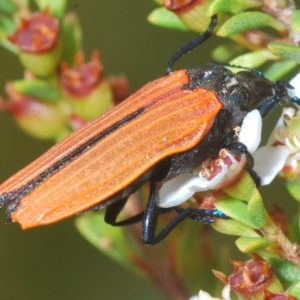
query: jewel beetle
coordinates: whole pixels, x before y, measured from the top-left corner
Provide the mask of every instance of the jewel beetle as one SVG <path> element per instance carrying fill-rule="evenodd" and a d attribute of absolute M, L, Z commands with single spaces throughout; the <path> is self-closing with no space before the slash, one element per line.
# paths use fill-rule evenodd
<path fill-rule="evenodd" d="M 235 74 L 219 64 L 206 68 L 196 66 L 184 70 L 172 71 L 172 67 L 178 59 L 210 37 L 217 23 L 217 17 L 213 16 L 208 29 L 175 52 L 168 63 L 167 75 L 148 83 L 123 102 L 70 135 L 54 146 L 43 155 L 0 185 L 0 207 L 7 205 L 8 220 L 18 222 L 23 229 L 49 224 L 87 210 L 106 209 L 105 221 L 113 225 L 126 225 L 142 220 L 142 239 L 145 244 L 155 244 L 163 238 L 180 222 L 187 217 L 205 221 L 218 217 L 227 217 L 215 210 L 170 208 L 164 209 L 158 207 L 159 187 L 161 183 L 182 173 L 191 171 L 201 164 L 206 158 L 216 158 L 221 148 L 246 154 L 248 161 L 248 170 L 259 185 L 259 179 L 251 169 L 251 156 L 244 145 L 238 142 L 234 129 L 240 126 L 247 113 L 257 108 L 264 118 L 282 101 L 299 101 L 289 97 L 288 92 L 291 86 L 281 81 L 273 82 L 266 79 L 261 73 L 254 70 L 245 69 Z M 145 211 L 125 221 L 116 222 L 116 218 L 126 202 L 128 197 L 147 182 L 150 182 L 150 195 Z M 155 230 L 159 214 L 175 209 L 178 214 L 172 222 L 156 236 Z"/>

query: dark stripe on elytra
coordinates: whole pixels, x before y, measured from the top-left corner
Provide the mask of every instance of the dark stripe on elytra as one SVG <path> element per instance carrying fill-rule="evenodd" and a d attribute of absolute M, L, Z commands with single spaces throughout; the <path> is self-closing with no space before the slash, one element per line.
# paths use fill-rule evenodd
<path fill-rule="evenodd" d="M 70 163 L 94 146 L 101 140 L 126 124 L 130 122 L 136 118 L 144 112 L 146 108 L 143 107 L 128 115 L 121 120 L 115 123 L 109 127 L 93 137 L 85 143 L 79 146 L 61 159 L 55 163 L 36 177 L 24 185 L 17 189 L 6 193 L 0 196 L 0 208 L 9 203 L 9 207 L 7 211 L 8 217 L 16 208 L 20 200 L 34 190 L 38 186 Z"/>

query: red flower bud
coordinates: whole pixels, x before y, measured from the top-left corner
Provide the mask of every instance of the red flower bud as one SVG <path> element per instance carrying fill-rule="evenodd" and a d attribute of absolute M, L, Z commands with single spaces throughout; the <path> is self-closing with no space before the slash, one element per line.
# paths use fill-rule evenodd
<path fill-rule="evenodd" d="M 34 53 L 40 53 L 48 51 L 52 49 L 56 44 L 58 39 L 59 31 L 60 26 L 58 20 L 51 16 L 47 10 L 43 12 L 34 14 L 28 19 L 22 19 L 19 27 L 11 37 L 9 38 L 12 43 L 19 47 L 21 51 L 25 52 Z"/>
<path fill-rule="evenodd" d="M 22 19 L 21 24 L 15 33 L 8 39 L 20 49 L 19 58 L 24 67 L 38 77 L 47 77 L 53 74 L 57 69 L 61 54 L 61 47 L 58 39 L 60 27 L 59 21 L 50 15 L 47 9 L 45 12 L 32 14 L 29 19 Z"/>
<path fill-rule="evenodd" d="M 97 50 L 92 55 L 91 61 L 84 63 L 84 57 L 82 52 L 79 52 L 76 57 L 76 65 L 73 67 L 68 67 L 66 63 L 61 65 L 61 72 L 60 81 L 65 98 L 71 103 L 74 113 L 84 120 L 92 120 L 106 111 L 113 103 L 113 97 L 111 89 L 107 81 L 103 77 L 103 67 L 99 59 L 99 54 Z"/>
<path fill-rule="evenodd" d="M 276 278 L 273 271 L 272 267 L 267 262 L 257 255 L 255 255 L 253 260 L 248 262 L 244 263 L 240 261 L 230 260 L 234 267 L 234 271 L 228 278 L 228 282 L 233 290 L 240 296 L 245 298 L 257 296 L 263 294 L 266 289 L 269 290 L 276 289 L 276 291 L 281 292 L 283 288 Z"/>
<path fill-rule="evenodd" d="M 289 295 L 285 293 L 281 293 L 277 292 L 274 293 L 267 290 L 265 290 L 265 296 L 263 300 L 297 300 L 297 298 L 293 296 Z"/>
<path fill-rule="evenodd" d="M 12 84 L 8 83 L 6 86 L 6 91 L 9 96 L 9 100 L 1 103 L 1 109 L 10 113 L 21 128 L 31 135 L 39 139 L 60 139 L 68 133 L 70 132 L 66 124 L 66 116 L 61 103 L 51 103 L 39 100 L 19 93 L 14 89 Z"/>
<path fill-rule="evenodd" d="M 163 5 L 168 9 L 174 12 L 184 24 L 188 26 L 189 28 L 198 32 L 204 32 L 207 28 L 210 21 L 210 17 L 206 14 L 206 10 L 209 0 L 164 0 Z"/>
<path fill-rule="evenodd" d="M 78 52 L 76 56 L 76 67 L 69 67 L 65 64 L 61 64 L 61 76 L 60 80 L 63 87 L 70 95 L 76 97 L 80 97 L 88 95 L 93 89 L 99 85 L 103 78 L 103 67 L 99 59 L 99 51 L 94 51 L 90 62 L 84 63 L 84 55 L 82 52 Z"/>
<path fill-rule="evenodd" d="M 200 0 L 164 0 L 163 3 L 166 8 L 173 11 L 180 12 L 186 11 L 191 9 L 195 6 L 204 1 Z"/>
<path fill-rule="evenodd" d="M 110 77 L 108 78 L 108 82 L 112 91 L 114 102 L 115 106 L 116 105 L 120 103 L 124 100 L 129 97 L 131 93 L 128 81 L 126 77 L 121 75 L 122 76 L 114 77 Z"/>

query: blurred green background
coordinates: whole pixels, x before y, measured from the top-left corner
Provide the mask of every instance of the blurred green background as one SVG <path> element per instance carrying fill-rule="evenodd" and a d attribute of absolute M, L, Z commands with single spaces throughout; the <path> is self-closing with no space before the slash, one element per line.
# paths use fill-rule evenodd
<path fill-rule="evenodd" d="M 50 226 L 23 231 L 15 224 L 5 225 L 5 210 L 1 210 L 0 219 L 0 299 L 107 299 L 165 299 L 164 295 L 145 279 L 136 277 L 114 262 L 109 260 L 84 240 L 75 229 L 73 218 L 58 223 Z M 79 16 L 83 28 L 84 48 L 87 58 L 95 47 L 100 49 L 102 61 L 105 67 L 106 75 L 125 74 L 128 78 L 133 91 L 150 81 L 165 74 L 166 64 L 171 54 L 182 44 L 195 35 L 157 28 L 151 25 L 146 21 L 146 17 L 157 5 L 150 0 L 132 0 L 128 1 L 116 0 L 105 0 L 73 1 L 69 0 L 68 5 L 68 11 L 75 11 Z M 35 140 L 23 133 L 14 123 L 10 116 L 0 113 L 0 180 L 2 181 L 33 160 L 51 146 L 52 144 Z M 22 78 L 22 69 L 16 57 L 0 48 L 0 84 L 1 94 L 4 95 L 3 87 L 6 81 Z M 210 58 L 213 43 L 209 42 L 175 66 L 181 68 L 194 64 L 205 64 Z M 279 199 L 278 190 L 274 191 Z M 278 189 L 283 189 L 281 183 Z"/>

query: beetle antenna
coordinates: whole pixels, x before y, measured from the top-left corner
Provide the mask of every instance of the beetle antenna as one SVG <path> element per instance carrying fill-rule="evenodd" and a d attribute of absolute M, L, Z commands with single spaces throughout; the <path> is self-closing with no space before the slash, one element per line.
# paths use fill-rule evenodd
<path fill-rule="evenodd" d="M 262 72 L 254 68 L 245 67 L 236 65 L 232 65 L 228 63 L 211 62 L 209 64 L 213 66 L 218 66 L 234 68 L 247 70 L 255 73 L 260 76 L 264 77 L 264 76 Z"/>
<path fill-rule="evenodd" d="M 167 65 L 167 74 L 171 74 L 173 71 L 172 69 L 175 62 L 181 58 L 183 56 L 188 53 L 193 49 L 201 44 L 205 41 L 211 36 L 214 29 L 217 23 L 217 15 L 213 15 L 215 16 L 212 16 L 211 21 L 207 30 L 201 34 L 197 36 L 178 49 L 172 56 Z"/>

